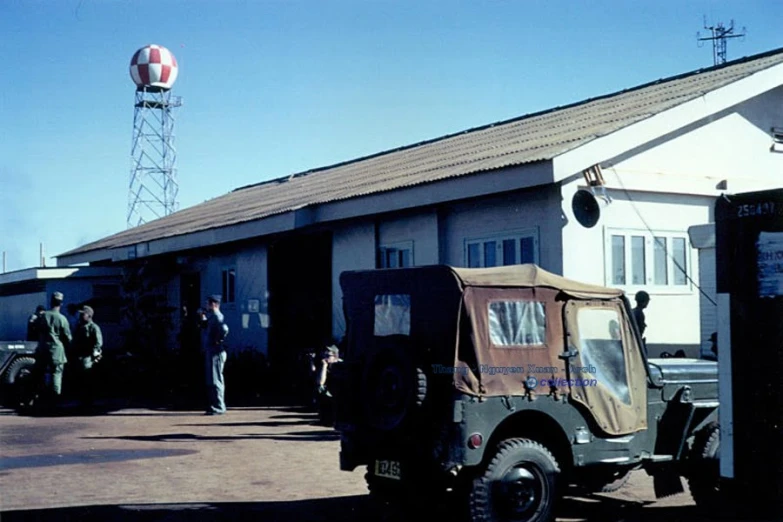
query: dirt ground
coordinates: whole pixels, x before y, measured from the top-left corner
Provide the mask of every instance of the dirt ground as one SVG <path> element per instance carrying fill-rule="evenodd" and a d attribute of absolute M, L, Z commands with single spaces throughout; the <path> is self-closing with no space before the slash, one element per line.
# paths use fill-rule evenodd
<path fill-rule="evenodd" d="M 334 521 L 347 522 L 378 519 L 369 508 L 362 471 L 340 472 L 338 463 L 339 437 L 335 431 L 317 424 L 315 415 L 296 407 L 250 407 L 230 409 L 224 416 L 204 416 L 197 412 L 144 409 L 126 409 L 89 416 L 25 417 L 8 410 L 0 410 L 0 521 L 61 520 L 97 521 L 112 520 L 165 521 L 194 520 Z M 687 492 L 655 502 L 651 480 L 643 473 L 637 473 L 626 488 L 615 494 L 592 498 L 567 498 L 561 506 L 559 522 L 701 521 Z"/>

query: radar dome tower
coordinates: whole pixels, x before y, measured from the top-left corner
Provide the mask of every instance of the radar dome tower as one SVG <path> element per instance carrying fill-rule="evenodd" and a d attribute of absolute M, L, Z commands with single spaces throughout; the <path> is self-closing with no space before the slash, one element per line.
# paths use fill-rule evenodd
<path fill-rule="evenodd" d="M 181 97 L 171 96 L 170 90 L 177 78 L 178 70 L 176 59 L 168 49 L 158 45 L 148 45 L 135 52 L 130 62 L 130 75 L 136 86 L 134 109 L 134 116 L 127 221 L 127 229 L 173 213 L 178 209 L 177 197 L 178 189 L 175 166 L 176 156 L 173 131 L 174 121 L 172 109 L 181 106 Z"/>

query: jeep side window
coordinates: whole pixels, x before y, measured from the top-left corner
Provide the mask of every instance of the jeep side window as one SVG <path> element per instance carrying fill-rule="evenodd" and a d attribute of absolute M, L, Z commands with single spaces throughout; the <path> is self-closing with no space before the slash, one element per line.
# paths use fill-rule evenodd
<path fill-rule="evenodd" d="M 488 320 L 490 340 L 493 346 L 543 346 L 546 341 L 546 325 L 545 308 L 543 302 L 524 301 L 493 301 L 488 304 Z"/>
<path fill-rule="evenodd" d="M 410 335 L 410 295 L 396 294 L 398 295 L 375 295 L 374 336 L 406 335 Z"/>
<path fill-rule="evenodd" d="M 594 377 L 614 395 L 626 404 L 630 405 L 631 401 L 621 329 L 621 318 L 616 310 L 604 308 L 583 307 L 578 310 L 577 323 L 581 348 L 580 352 L 582 363 L 585 367 L 594 368 L 596 373 Z"/>

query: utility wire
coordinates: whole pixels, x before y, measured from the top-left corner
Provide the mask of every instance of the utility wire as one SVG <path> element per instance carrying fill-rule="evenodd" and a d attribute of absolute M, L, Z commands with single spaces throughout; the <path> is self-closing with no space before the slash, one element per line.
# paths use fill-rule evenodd
<path fill-rule="evenodd" d="M 621 186 L 624 193 L 630 202 L 634 210 L 644 225 L 647 230 L 652 236 L 657 245 L 662 247 L 666 255 L 685 276 L 688 281 L 696 287 L 699 291 L 712 305 L 717 307 L 717 303 L 707 294 L 701 288 L 690 276 L 688 271 L 680 265 L 666 247 L 665 243 L 662 243 L 645 220 L 635 203 L 629 192 L 624 185 L 621 178 L 617 173 L 614 167 L 610 167 Z"/>

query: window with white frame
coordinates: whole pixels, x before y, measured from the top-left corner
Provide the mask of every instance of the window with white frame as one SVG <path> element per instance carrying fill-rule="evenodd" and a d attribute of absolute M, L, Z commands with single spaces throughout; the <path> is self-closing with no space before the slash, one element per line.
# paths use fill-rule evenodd
<path fill-rule="evenodd" d="M 690 255 L 687 234 L 674 232 L 659 232 L 607 229 L 606 234 L 606 277 L 608 285 L 626 287 L 657 287 L 673 290 L 690 290 Z"/>
<path fill-rule="evenodd" d="M 396 268 L 409 267 L 413 266 L 413 242 L 410 241 L 382 246 L 378 249 L 377 268 Z"/>
<path fill-rule="evenodd" d="M 236 269 L 232 267 L 233 268 L 225 268 L 221 271 L 222 283 L 222 302 L 229 304 L 235 302 L 236 276 Z"/>
<path fill-rule="evenodd" d="M 478 239 L 470 239 L 465 241 L 465 266 L 470 268 L 502 266 L 531 263 L 538 263 L 538 235 L 535 229 L 512 234 Z"/>

